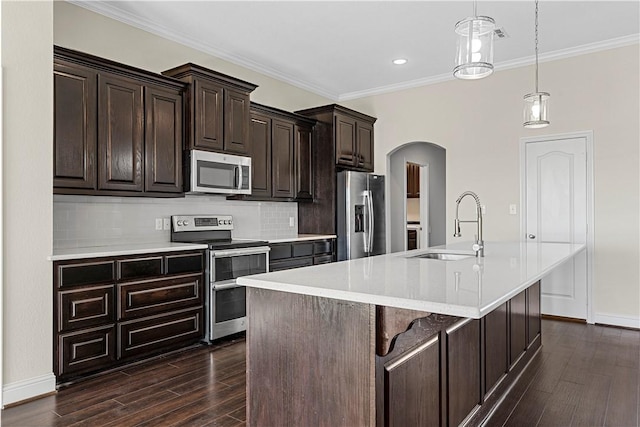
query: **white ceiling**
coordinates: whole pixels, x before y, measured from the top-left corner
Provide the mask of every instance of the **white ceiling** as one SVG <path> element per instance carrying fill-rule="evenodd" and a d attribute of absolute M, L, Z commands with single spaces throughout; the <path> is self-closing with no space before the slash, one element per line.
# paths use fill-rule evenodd
<path fill-rule="evenodd" d="M 335 100 L 344 100 L 451 79 L 456 45 L 454 26 L 457 21 L 473 14 L 473 3 L 468 1 L 122 1 L 68 0 L 73 3 L 140 28 Z M 640 1 L 559 1 L 543 0 L 539 7 L 539 49 L 541 61 L 638 42 L 640 30 Z M 478 1 L 477 13 L 495 18 L 496 25 L 508 34 L 508 38 L 497 39 L 494 46 L 494 63 L 497 70 L 532 63 L 534 50 L 534 1 Z M 404 66 L 393 65 L 391 61 L 400 56 L 410 61 Z"/>

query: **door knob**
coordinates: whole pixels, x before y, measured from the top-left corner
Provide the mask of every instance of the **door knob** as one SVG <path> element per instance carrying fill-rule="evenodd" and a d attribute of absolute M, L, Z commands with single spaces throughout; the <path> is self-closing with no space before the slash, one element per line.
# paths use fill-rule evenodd
<path fill-rule="evenodd" d="M 529 234 L 528 237 L 530 239 L 535 239 L 536 236 L 533 234 Z"/>

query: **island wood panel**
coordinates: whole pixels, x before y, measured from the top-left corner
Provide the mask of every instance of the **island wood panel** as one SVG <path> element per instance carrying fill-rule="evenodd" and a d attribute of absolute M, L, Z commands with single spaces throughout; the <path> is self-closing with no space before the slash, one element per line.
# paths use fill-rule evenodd
<path fill-rule="evenodd" d="M 541 298 L 541 289 L 540 280 L 527 289 L 527 339 L 528 345 L 532 345 L 541 332 L 541 314 L 540 310 Z"/>
<path fill-rule="evenodd" d="M 385 426 L 435 426 L 441 423 L 440 378 L 440 335 L 436 334 L 427 342 L 385 364 L 384 368 L 385 376 L 384 380 L 385 388 Z"/>
<path fill-rule="evenodd" d="M 527 339 L 526 332 L 527 323 L 526 312 L 526 291 L 524 291 L 510 299 L 509 318 L 510 342 L 510 367 L 514 365 L 522 354 L 527 346 L 526 339 Z"/>
<path fill-rule="evenodd" d="M 247 426 L 314 425 L 373 425 L 375 421 L 374 359 L 375 355 L 375 317 L 374 306 L 311 296 L 253 288 L 247 288 L 247 314 L 249 321 L 247 333 Z"/>
<path fill-rule="evenodd" d="M 508 369 L 508 350 L 507 346 L 508 340 L 508 316 L 507 303 L 504 303 L 483 318 L 482 322 L 483 352 L 483 394 L 484 398 L 500 380 L 506 373 Z"/>
<path fill-rule="evenodd" d="M 449 328 L 446 332 L 447 346 L 447 392 L 448 426 L 458 426 L 480 402 L 480 321 L 476 319 L 466 319 Z"/>

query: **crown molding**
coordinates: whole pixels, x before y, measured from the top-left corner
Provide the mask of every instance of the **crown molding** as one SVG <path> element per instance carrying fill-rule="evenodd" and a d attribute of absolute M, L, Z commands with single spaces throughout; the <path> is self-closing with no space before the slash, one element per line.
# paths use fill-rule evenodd
<path fill-rule="evenodd" d="M 452 73 L 442 74 L 380 87 L 340 94 L 334 93 L 320 86 L 308 83 L 295 77 L 249 59 L 218 48 L 185 35 L 174 29 L 168 28 L 133 14 L 126 13 L 106 2 L 93 0 L 65 0 L 70 3 L 181 44 L 209 54 L 216 57 L 265 75 L 334 101 L 344 101 L 387 93 L 454 80 Z M 602 41 L 546 53 L 539 55 L 539 62 L 547 62 L 640 43 L 640 33 Z M 534 55 L 494 64 L 494 71 L 501 71 L 531 65 L 535 63 Z"/>
<path fill-rule="evenodd" d="M 164 38 L 203 52 L 232 63 L 297 87 L 324 97 L 333 101 L 338 101 L 338 94 L 329 91 L 322 87 L 308 83 L 295 77 L 258 63 L 242 56 L 234 54 L 188 36 L 174 29 L 166 27 L 145 18 L 125 12 L 107 2 L 92 0 L 66 0 L 67 2 L 99 14 Z"/>

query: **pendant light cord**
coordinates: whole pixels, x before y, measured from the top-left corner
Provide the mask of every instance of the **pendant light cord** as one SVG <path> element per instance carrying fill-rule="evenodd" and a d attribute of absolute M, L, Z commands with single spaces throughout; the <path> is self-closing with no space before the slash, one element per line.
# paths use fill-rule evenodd
<path fill-rule="evenodd" d="M 537 93 L 539 92 L 538 87 L 538 0 L 535 0 L 535 92 Z"/>
<path fill-rule="evenodd" d="M 473 4 L 474 10 L 473 16 L 476 17 L 477 17 L 477 2 L 478 1 L 474 0 Z"/>

